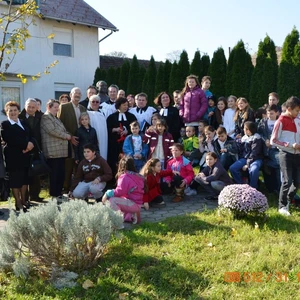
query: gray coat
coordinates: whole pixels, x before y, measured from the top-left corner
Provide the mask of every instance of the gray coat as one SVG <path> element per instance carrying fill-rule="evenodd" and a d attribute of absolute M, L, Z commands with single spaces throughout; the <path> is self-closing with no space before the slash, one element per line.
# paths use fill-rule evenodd
<path fill-rule="evenodd" d="M 62 158 L 68 156 L 68 142 L 67 138 L 70 134 L 67 132 L 65 127 L 61 121 L 50 113 L 46 112 L 41 119 L 41 127 L 42 145 L 42 149 L 47 159 L 48 158 Z"/>

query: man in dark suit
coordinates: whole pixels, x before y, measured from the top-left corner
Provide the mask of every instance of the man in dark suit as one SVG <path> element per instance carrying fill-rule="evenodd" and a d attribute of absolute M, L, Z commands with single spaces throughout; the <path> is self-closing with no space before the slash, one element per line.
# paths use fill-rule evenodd
<path fill-rule="evenodd" d="M 65 169 L 65 175 L 64 190 L 69 192 L 73 170 L 75 166 L 74 153 L 72 145 L 77 146 L 78 144 L 77 138 L 75 136 L 76 131 L 79 127 L 79 122 L 80 114 L 86 111 L 85 107 L 79 104 L 82 94 L 80 88 L 75 87 L 71 90 L 70 94 L 71 102 L 61 105 L 60 106 L 57 116 L 61 120 L 69 134 L 72 136 L 69 146 L 69 157 L 64 161 L 66 162 Z"/>
<path fill-rule="evenodd" d="M 40 125 L 42 113 L 37 111 L 38 106 L 37 101 L 33 98 L 28 98 L 25 103 L 25 107 L 19 115 L 19 119 L 24 121 L 25 124 L 29 127 L 31 131 L 31 135 L 33 139 L 35 146 L 30 155 L 34 156 L 38 156 L 38 148 L 42 149 L 41 148 L 41 140 Z M 38 201 L 40 202 L 44 199 L 38 196 L 41 190 L 40 180 L 40 176 L 33 176 L 29 185 L 29 196 L 31 201 Z"/>
<path fill-rule="evenodd" d="M 93 95 L 97 95 L 98 91 L 96 87 L 92 86 L 89 86 L 87 89 L 87 95 L 86 99 L 83 100 L 78 103 L 86 108 L 88 107 L 89 102 L 89 98 Z"/>

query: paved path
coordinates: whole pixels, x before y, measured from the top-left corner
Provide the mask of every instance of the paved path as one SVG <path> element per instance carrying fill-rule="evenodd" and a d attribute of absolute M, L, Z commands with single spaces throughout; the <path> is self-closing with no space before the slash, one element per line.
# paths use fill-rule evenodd
<path fill-rule="evenodd" d="M 177 203 L 172 203 L 172 196 L 163 196 L 167 206 L 160 208 L 151 208 L 147 211 L 142 208 L 141 214 L 142 222 L 159 222 L 169 217 L 172 217 L 180 215 L 188 214 L 193 212 L 202 211 L 205 209 L 213 209 L 217 207 L 217 201 L 210 201 L 203 199 L 207 194 L 200 193 L 195 196 L 185 196 L 184 201 Z M 4 228 L 9 217 L 9 206 L 8 205 L 4 206 L 0 206 L 1 211 L 6 214 L 0 216 L 0 231 Z M 125 228 L 128 229 L 135 227 L 129 223 L 125 223 Z"/>

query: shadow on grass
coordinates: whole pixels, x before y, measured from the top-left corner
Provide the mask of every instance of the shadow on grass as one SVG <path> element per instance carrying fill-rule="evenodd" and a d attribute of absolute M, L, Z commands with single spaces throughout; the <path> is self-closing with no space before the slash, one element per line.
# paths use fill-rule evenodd
<path fill-rule="evenodd" d="M 278 214 L 276 215 L 272 215 L 267 218 L 266 225 L 270 230 L 279 231 L 285 231 L 289 233 L 294 232 L 300 232 L 300 223 L 297 221 L 295 221 L 290 218 Z"/>

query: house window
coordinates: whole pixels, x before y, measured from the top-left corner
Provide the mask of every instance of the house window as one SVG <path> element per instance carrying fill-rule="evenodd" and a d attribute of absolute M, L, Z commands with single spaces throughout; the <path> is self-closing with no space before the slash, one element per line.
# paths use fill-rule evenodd
<path fill-rule="evenodd" d="M 73 55 L 73 31 L 69 29 L 61 28 L 54 27 L 53 30 L 54 35 L 53 50 L 53 55 L 59 56 L 63 56 L 72 57 Z"/>
<path fill-rule="evenodd" d="M 74 84 L 72 83 L 60 83 L 56 82 L 55 84 L 54 82 L 54 98 L 58 100 L 61 95 L 64 94 L 70 94 L 70 92 L 74 86 Z"/>
<path fill-rule="evenodd" d="M 3 113 L 5 105 L 5 104 L 10 101 L 16 101 L 21 107 L 21 100 L 20 102 L 21 96 L 21 85 L 18 83 L 14 83 L 4 82 L 3 85 L 0 85 L 1 105 L 1 110 Z"/>

